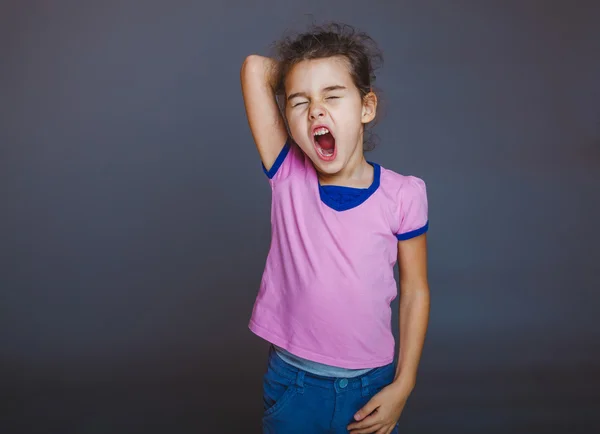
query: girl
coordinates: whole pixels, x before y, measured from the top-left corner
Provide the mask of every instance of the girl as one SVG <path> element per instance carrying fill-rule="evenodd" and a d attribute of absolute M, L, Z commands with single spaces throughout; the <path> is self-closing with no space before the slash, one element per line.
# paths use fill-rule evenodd
<path fill-rule="evenodd" d="M 397 432 L 397 423 L 415 382 L 429 315 L 429 293 L 426 265 L 427 197 L 424 182 L 417 177 L 401 175 L 365 159 L 363 152 L 365 127 L 375 119 L 378 99 L 372 89 L 375 52 L 370 37 L 341 24 L 314 29 L 280 44 L 278 60 L 252 55 L 246 58 L 241 69 L 242 90 L 250 128 L 272 191 L 272 239 L 261 284 L 249 324 L 250 330 L 272 344 L 263 383 L 264 399 L 263 432 L 280 434 L 303 433 L 368 433 L 387 434 Z M 400 273 L 400 347 L 398 361 L 394 363 L 395 343 L 392 332 L 390 304 L 398 293 L 392 267 L 398 262 Z M 282 111 L 278 107 L 277 96 L 281 96 Z"/>

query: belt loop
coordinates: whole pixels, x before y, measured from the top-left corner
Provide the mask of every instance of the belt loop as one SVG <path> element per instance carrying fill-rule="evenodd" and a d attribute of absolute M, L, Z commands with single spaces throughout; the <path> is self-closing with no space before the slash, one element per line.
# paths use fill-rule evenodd
<path fill-rule="evenodd" d="M 298 370 L 296 381 L 297 388 L 299 393 L 304 393 L 304 382 L 305 372 L 302 370 Z"/>
<path fill-rule="evenodd" d="M 369 384 L 368 377 L 365 375 L 361 377 L 362 392 L 362 396 L 365 397 L 369 395 Z"/>

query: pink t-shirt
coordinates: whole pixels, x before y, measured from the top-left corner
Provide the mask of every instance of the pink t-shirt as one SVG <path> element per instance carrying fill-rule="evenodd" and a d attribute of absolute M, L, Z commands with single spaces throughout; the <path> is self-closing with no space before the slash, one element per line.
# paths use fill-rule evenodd
<path fill-rule="evenodd" d="M 336 201 L 335 189 L 343 187 L 324 188 L 320 186 L 315 168 L 308 157 L 291 140 L 285 146 L 272 168 L 266 172 L 272 189 L 272 205 L 271 209 L 272 239 L 261 284 L 249 324 L 250 331 L 295 355 L 317 362 L 349 369 L 374 368 L 393 362 L 395 345 L 391 324 L 391 303 L 398 291 L 393 268 L 397 262 L 397 240 L 410 239 L 428 230 L 428 208 L 425 184 L 421 179 L 396 173 L 373 163 L 375 179 L 369 188 L 359 190 L 350 203 Z"/>

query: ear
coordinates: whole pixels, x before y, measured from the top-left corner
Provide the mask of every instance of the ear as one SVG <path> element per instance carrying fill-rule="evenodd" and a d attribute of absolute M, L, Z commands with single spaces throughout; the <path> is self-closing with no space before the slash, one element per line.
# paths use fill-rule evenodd
<path fill-rule="evenodd" d="M 374 119 L 376 115 L 377 105 L 378 101 L 375 93 L 371 91 L 363 97 L 362 120 L 361 118 L 363 124 L 366 124 L 370 122 Z"/>

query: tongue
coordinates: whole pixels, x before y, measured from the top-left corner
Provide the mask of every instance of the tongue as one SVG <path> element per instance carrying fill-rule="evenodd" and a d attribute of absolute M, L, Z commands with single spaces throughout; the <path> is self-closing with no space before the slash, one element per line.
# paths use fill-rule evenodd
<path fill-rule="evenodd" d="M 326 151 L 332 151 L 334 148 L 335 144 L 335 140 L 331 134 L 329 133 L 328 133 L 318 137 L 318 143 L 321 148 Z"/>

